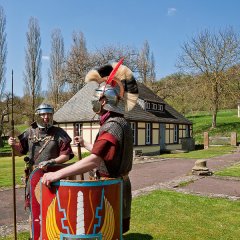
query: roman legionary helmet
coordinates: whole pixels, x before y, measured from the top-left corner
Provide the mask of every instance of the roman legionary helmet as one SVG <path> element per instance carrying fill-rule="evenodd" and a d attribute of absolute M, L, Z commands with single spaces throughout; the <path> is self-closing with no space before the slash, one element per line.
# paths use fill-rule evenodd
<path fill-rule="evenodd" d="M 101 112 L 101 105 L 100 101 L 104 96 L 106 103 L 103 107 L 105 110 L 114 112 L 124 114 L 124 111 L 131 111 L 136 104 L 138 97 L 138 89 L 136 81 L 131 70 L 127 66 L 122 65 L 123 59 L 121 59 L 118 63 L 114 63 L 103 66 L 97 69 L 91 70 L 88 73 L 85 78 L 85 82 L 96 81 L 100 85 L 95 91 L 92 102 L 93 106 L 93 111 L 97 113 Z"/>
<path fill-rule="evenodd" d="M 54 110 L 52 106 L 48 104 L 44 103 L 42 103 L 42 104 L 38 106 L 35 112 L 36 118 L 36 122 L 39 128 L 48 128 L 52 126 L 53 124 L 53 116 Z M 49 120 L 48 124 L 44 123 L 43 118 L 40 116 L 45 113 L 50 113 L 51 115 L 49 116 Z"/>

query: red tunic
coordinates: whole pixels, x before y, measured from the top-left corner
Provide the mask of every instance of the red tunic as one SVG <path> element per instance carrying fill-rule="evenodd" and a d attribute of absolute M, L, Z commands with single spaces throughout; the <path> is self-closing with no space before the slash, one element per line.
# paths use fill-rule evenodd
<path fill-rule="evenodd" d="M 93 146 L 92 153 L 100 157 L 104 160 L 106 166 L 110 171 L 114 169 L 118 169 L 119 167 L 119 158 L 117 154 L 120 154 L 120 148 L 118 140 L 114 135 L 108 132 L 104 131 L 100 133 L 100 134 L 97 138 Z M 122 225 L 122 229 L 123 233 L 127 232 L 129 230 L 130 226 L 130 216 L 126 217 L 123 217 Z M 131 186 L 129 190 L 129 188 L 125 188 L 123 196 L 123 203 L 131 201 L 128 196 L 127 199 L 126 196 L 132 195 L 131 194 L 130 192 L 126 193 L 126 191 L 131 191 Z M 101 173 L 101 167 L 99 170 L 100 176 L 106 177 L 107 176 L 114 177 L 110 175 L 105 175 L 106 173 L 102 171 Z M 104 117 L 104 121 L 100 122 L 103 124 L 108 119 L 109 115 L 108 113 L 105 118 L 105 115 Z M 122 177 L 122 175 L 118 176 L 118 175 L 113 176 L 116 177 Z"/>
<path fill-rule="evenodd" d="M 109 161 L 113 160 L 113 158 L 116 152 L 117 148 L 117 140 L 112 134 L 105 132 L 99 136 L 94 144 L 92 151 L 92 153 L 96 155 L 101 157 L 105 161 Z"/>

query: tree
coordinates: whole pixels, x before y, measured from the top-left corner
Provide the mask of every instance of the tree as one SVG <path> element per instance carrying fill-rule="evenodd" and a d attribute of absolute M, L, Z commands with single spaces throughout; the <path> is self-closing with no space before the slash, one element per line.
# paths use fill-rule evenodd
<path fill-rule="evenodd" d="M 4 129 L 4 125 L 5 119 L 8 114 L 8 98 L 5 99 L 4 91 L 5 89 L 6 80 L 5 76 L 6 72 L 6 63 L 7 51 L 6 32 L 6 18 L 3 7 L 0 7 L 0 147 L 4 146 L 3 145 L 2 136 Z"/>
<path fill-rule="evenodd" d="M 118 46 L 111 45 L 107 45 L 105 46 L 104 46 L 100 49 L 95 49 L 97 50 L 93 53 L 92 53 L 90 57 L 92 66 L 101 66 L 112 62 L 116 62 L 120 60 L 121 58 L 125 58 L 123 64 L 127 66 L 134 72 L 136 72 L 137 68 L 137 61 L 138 51 L 135 49 L 129 46 L 122 46 L 118 45 Z"/>
<path fill-rule="evenodd" d="M 26 62 L 24 75 L 25 89 L 24 88 L 25 95 L 29 96 L 31 107 L 30 105 L 31 113 L 31 117 L 33 122 L 34 120 L 34 116 L 35 110 L 38 104 L 39 104 L 38 99 L 40 95 L 41 91 L 41 81 L 42 83 L 41 74 L 41 61 L 42 55 L 41 44 L 40 27 L 39 27 L 37 19 L 31 17 L 29 21 L 28 30 L 26 34 L 27 40 L 27 47 L 25 50 L 25 62 Z"/>
<path fill-rule="evenodd" d="M 5 88 L 6 78 L 5 80 L 6 66 L 7 48 L 6 35 L 6 17 L 4 11 L 4 10 L 1 6 L 0 9 L 0 97 L 1 99 Z"/>
<path fill-rule="evenodd" d="M 2 136 L 4 133 L 5 127 L 6 129 L 5 123 L 8 122 L 9 122 L 9 110 L 10 98 L 10 94 L 8 93 L 6 94 L 2 94 L 5 96 L 2 96 L 0 104 L 0 147 L 2 147 L 4 146 L 4 142 L 3 141 Z"/>
<path fill-rule="evenodd" d="M 228 70 L 226 75 L 228 78 L 228 86 L 224 91 L 221 103 L 221 107 L 229 109 L 230 108 L 236 108 L 236 106 L 240 99 L 240 66 L 239 64 L 232 67 Z"/>
<path fill-rule="evenodd" d="M 158 81 L 153 84 L 153 91 L 163 99 L 170 105 L 183 114 L 196 110 L 201 110 L 201 104 L 198 99 L 202 99 L 201 95 L 203 91 L 199 91 L 199 87 L 197 86 L 199 81 L 196 76 L 194 79 L 192 76 L 179 73 L 176 73 L 163 78 L 159 81 Z"/>
<path fill-rule="evenodd" d="M 139 76 L 139 80 L 143 82 L 143 84 L 147 85 L 147 86 L 151 87 L 153 82 L 155 81 L 155 62 L 153 53 L 150 54 L 150 48 L 148 42 L 149 41 L 145 41 L 142 49 L 139 54 L 137 61 L 137 65 Z"/>
<path fill-rule="evenodd" d="M 69 54 L 67 58 L 67 63 L 66 70 L 67 78 L 66 80 L 70 87 L 70 91 L 74 94 L 80 90 L 84 85 L 84 80 L 87 73 L 89 69 L 89 61 L 88 53 L 86 45 L 86 41 L 84 36 L 82 32 L 78 33 L 74 32 L 72 37 L 73 41 L 73 44 Z"/>
<path fill-rule="evenodd" d="M 59 29 L 55 29 L 52 33 L 51 38 L 52 39 L 51 46 L 50 62 L 49 79 L 49 97 L 55 109 L 59 108 L 61 94 L 63 91 L 64 86 L 66 77 L 65 74 L 65 66 L 64 59 L 65 61 L 64 47 L 64 43 L 63 38 Z"/>
<path fill-rule="evenodd" d="M 226 28 L 225 30 L 221 30 L 217 33 L 212 33 L 206 30 L 201 32 L 198 36 L 192 38 L 189 42 L 185 42 L 182 46 L 183 53 L 179 56 L 177 65 L 179 68 L 188 72 L 189 71 L 193 74 L 197 74 L 201 75 L 205 80 L 205 84 L 207 84 L 206 90 L 209 91 L 208 97 L 211 103 L 212 119 L 212 127 L 215 128 L 220 99 L 224 89 L 228 83 L 228 79 L 226 75 L 226 71 L 231 67 L 239 63 L 240 57 L 240 48 L 239 39 L 238 35 L 234 32 L 232 28 Z"/>

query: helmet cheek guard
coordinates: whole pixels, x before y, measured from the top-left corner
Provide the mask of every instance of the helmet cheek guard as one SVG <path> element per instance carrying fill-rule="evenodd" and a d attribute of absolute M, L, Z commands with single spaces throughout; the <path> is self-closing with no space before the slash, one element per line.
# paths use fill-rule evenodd
<path fill-rule="evenodd" d="M 100 101 L 101 100 L 92 100 L 92 110 L 96 113 L 100 113 L 102 109 L 102 105 Z"/>

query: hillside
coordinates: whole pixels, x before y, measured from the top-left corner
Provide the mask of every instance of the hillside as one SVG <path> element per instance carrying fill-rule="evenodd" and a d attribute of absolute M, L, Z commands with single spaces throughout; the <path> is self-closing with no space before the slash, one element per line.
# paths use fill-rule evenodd
<path fill-rule="evenodd" d="M 238 118 L 237 113 L 237 109 L 233 109 L 235 110 L 220 110 L 217 116 L 217 128 L 215 129 L 211 129 L 212 115 L 208 113 L 204 112 L 199 112 L 194 114 L 190 114 L 186 115 L 187 118 L 193 122 L 193 137 L 195 138 L 196 144 L 203 144 L 203 133 L 205 132 L 209 132 L 209 136 L 222 136 L 229 137 L 231 136 L 231 132 L 237 132 L 238 138 L 238 143 L 240 140 L 240 118 Z"/>

